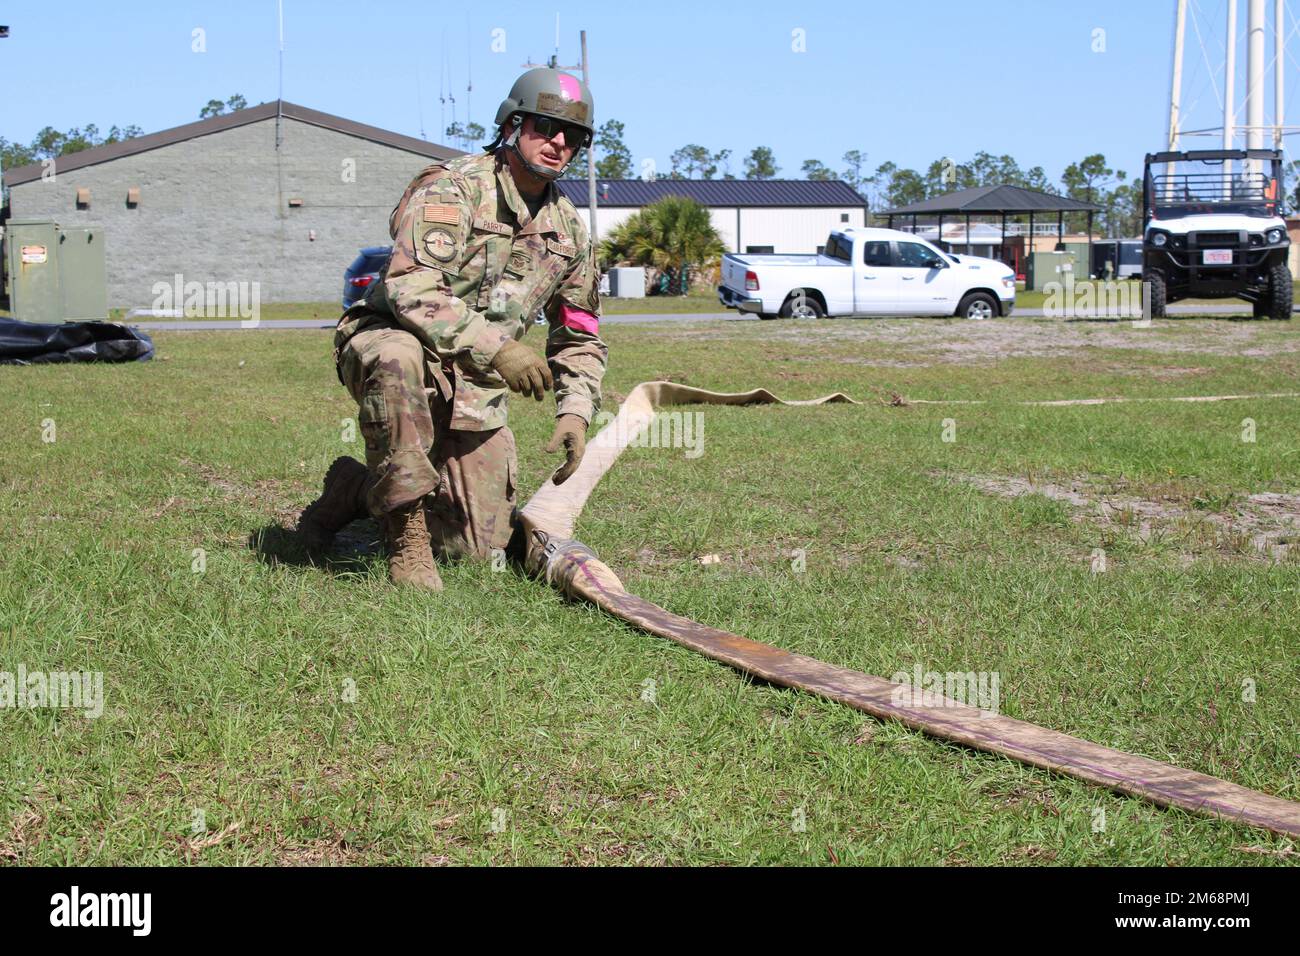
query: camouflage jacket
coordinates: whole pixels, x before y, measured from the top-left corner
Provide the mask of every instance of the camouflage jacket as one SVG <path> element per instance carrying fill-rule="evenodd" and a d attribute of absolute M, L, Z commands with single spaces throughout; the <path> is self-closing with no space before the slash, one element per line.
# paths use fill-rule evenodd
<path fill-rule="evenodd" d="M 577 414 L 589 423 L 600 406 L 601 386 L 609 352 L 598 334 L 599 274 L 592 257 L 585 227 L 572 203 L 550 183 L 536 217 L 531 217 L 507 164 L 491 154 L 476 154 L 429 166 L 411 183 L 389 219 L 394 248 L 385 273 L 340 319 L 335 337 L 335 356 L 351 336 L 365 328 L 394 325 L 412 332 L 454 377 L 451 428 L 462 430 L 491 430 L 506 424 L 508 388 L 489 362 L 506 341 L 523 338 L 540 307 L 548 321 L 546 356 L 554 378 L 558 414 Z"/>

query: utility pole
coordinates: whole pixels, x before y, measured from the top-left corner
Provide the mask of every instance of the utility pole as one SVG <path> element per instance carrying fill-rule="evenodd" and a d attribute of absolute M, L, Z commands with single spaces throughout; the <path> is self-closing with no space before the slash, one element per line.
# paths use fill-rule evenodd
<path fill-rule="evenodd" d="M 3 188 L 3 159 L 0 157 L 0 208 L 4 205 L 5 192 Z M 8 25 L 0 25 L 0 38 L 8 38 L 10 35 Z"/>
<path fill-rule="evenodd" d="M 596 180 L 594 164 L 594 130 L 593 141 L 587 150 L 588 179 L 589 195 L 589 218 L 590 222 L 589 239 L 594 251 L 596 240 L 597 221 L 596 198 Z M 582 30 L 580 34 L 583 81 L 590 91 L 586 30 Z"/>

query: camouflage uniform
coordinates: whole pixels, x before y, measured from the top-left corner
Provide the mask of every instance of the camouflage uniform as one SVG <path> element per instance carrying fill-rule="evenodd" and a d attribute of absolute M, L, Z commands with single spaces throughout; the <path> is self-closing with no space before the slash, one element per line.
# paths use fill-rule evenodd
<path fill-rule="evenodd" d="M 427 513 L 434 550 L 445 556 L 484 556 L 509 541 L 516 488 L 515 442 L 506 422 L 508 389 L 489 363 L 504 342 L 523 337 L 540 307 L 549 324 L 545 354 L 556 385 L 557 415 L 576 414 L 589 423 L 599 407 L 608 349 L 598 336 L 599 278 L 584 227 L 574 206 L 550 182 L 535 216 L 531 216 L 504 158 L 479 153 L 427 167 L 409 186 L 389 220 L 394 249 L 381 282 L 340 318 L 334 342 L 339 377 L 357 402 L 372 481 L 365 503 L 376 517 L 430 495 Z"/>

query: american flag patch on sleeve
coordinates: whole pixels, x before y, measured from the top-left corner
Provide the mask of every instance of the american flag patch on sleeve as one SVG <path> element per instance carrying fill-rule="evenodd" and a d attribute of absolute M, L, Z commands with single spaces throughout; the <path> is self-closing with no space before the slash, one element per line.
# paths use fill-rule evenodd
<path fill-rule="evenodd" d="M 422 216 L 424 222 L 435 222 L 455 225 L 459 223 L 460 219 L 459 207 L 452 205 L 424 205 Z"/>

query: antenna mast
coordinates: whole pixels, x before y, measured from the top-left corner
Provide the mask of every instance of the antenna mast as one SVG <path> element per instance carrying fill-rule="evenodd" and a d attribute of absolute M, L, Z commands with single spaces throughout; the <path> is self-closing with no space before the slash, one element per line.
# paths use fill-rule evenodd
<path fill-rule="evenodd" d="M 277 4 L 278 12 L 278 31 L 279 35 L 278 52 L 278 82 L 275 145 L 276 150 L 280 148 L 282 140 L 283 71 L 284 36 L 283 15 L 283 0 L 278 0 Z"/>
<path fill-rule="evenodd" d="M 448 128 L 446 117 L 447 98 L 446 81 L 446 38 L 444 29 L 441 42 L 442 52 L 441 61 L 439 65 L 439 91 L 440 113 L 440 124 L 439 133 L 440 139 L 445 136 Z"/>
<path fill-rule="evenodd" d="M 470 146 L 469 128 L 472 123 L 472 57 L 471 24 L 468 11 L 466 16 L 467 32 L 467 77 L 466 100 L 466 145 Z"/>

